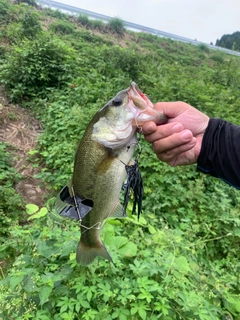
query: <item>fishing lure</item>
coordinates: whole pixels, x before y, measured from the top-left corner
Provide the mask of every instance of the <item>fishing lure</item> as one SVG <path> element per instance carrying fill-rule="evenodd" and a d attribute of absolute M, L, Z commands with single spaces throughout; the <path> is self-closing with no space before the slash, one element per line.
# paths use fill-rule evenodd
<path fill-rule="evenodd" d="M 137 144 L 139 148 L 139 150 L 133 165 L 126 165 L 125 163 L 125 167 L 127 174 L 127 178 L 123 186 L 123 190 L 125 191 L 124 200 L 124 213 L 126 209 L 131 195 L 133 195 L 133 205 L 132 214 L 136 214 L 136 207 L 137 209 L 138 219 L 139 219 L 142 209 L 142 202 L 144 190 L 143 185 L 143 180 L 139 169 L 138 162 L 139 157 L 141 153 L 141 147 L 139 143 L 140 138 L 139 137 Z M 128 146 L 129 150 L 130 146 Z"/>

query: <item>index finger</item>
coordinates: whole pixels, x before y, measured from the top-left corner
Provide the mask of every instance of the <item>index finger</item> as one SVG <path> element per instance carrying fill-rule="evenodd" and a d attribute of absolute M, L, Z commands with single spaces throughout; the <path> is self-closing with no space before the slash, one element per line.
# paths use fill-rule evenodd
<path fill-rule="evenodd" d="M 142 129 L 142 133 L 145 135 L 151 134 L 155 132 L 157 129 L 157 125 L 152 121 L 150 121 L 148 122 L 144 124 L 143 123 Z"/>
<path fill-rule="evenodd" d="M 157 140 L 162 140 L 160 139 L 166 138 L 173 135 L 174 134 L 180 132 L 184 129 L 181 123 L 175 122 L 171 123 L 169 123 L 162 125 L 156 126 L 154 123 L 154 125 L 147 123 L 145 128 L 144 126 L 142 130 L 146 140 L 147 141 L 151 143 L 152 143 Z M 149 124 L 149 128 L 147 125 Z M 150 129 L 155 129 L 153 130 Z"/>

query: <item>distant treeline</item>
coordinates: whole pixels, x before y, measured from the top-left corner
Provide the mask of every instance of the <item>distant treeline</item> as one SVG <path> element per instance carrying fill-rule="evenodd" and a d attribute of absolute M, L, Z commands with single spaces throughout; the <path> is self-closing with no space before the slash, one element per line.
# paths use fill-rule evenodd
<path fill-rule="evenodd" d="M 220 40 L 217 39 L 216 44 L 216 46 L 218 46 L 222 47 L 236 51 L 240 51 L 240 31 L 238 31 L 231 34 L 227 34 L 222 36 Z"/>

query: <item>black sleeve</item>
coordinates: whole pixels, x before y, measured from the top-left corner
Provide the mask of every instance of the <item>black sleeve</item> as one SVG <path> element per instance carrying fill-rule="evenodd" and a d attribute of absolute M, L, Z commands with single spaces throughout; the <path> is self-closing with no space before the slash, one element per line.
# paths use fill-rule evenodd
<path fill-rule="evenodd" d="M 240 189 L 240 126 L 237 126 L 230 123 L 221 119 L 213 118 L 209 122 L 208 126 L 204 134 L 200 154 L 197 161 L 198 169 L 203 172 L 222 179 L 223 180 L 236 188 Z"/>

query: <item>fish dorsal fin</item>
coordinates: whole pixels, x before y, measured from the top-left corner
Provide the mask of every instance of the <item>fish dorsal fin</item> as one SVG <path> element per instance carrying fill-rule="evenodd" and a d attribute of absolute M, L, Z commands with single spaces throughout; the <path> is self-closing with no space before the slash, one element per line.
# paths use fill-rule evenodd
<path fill-rule="evenodd" d="M 126 218 L 127 216 L 127 215 L 123 207 L 120 203 L 119 201 L 118 201 L 111 214 L 110 213 L 110 218 Z"/>

